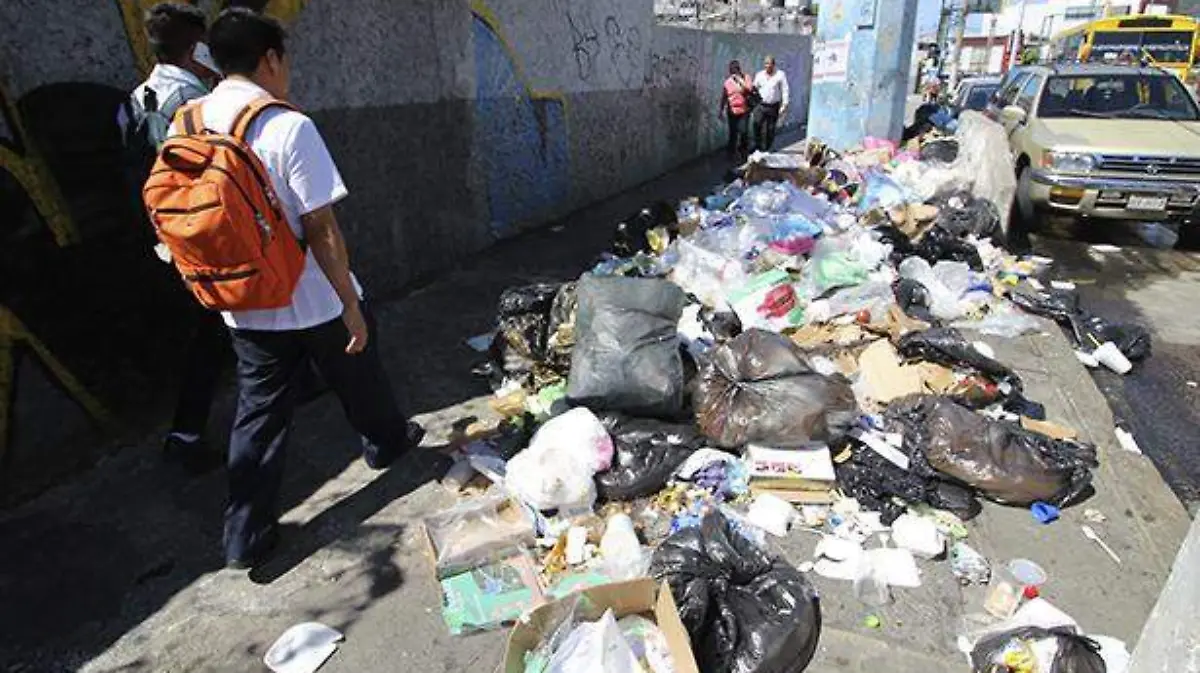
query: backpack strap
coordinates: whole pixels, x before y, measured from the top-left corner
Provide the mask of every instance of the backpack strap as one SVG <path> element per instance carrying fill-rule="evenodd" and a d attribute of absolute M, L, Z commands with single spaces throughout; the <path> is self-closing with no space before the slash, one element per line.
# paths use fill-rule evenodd
<path fill-rule="evenodd" d="M 252 101 L 237 114 L 230 129 L 230 135 L 240 140 L 244 141 L 250 126 L 263 111 L 269 108 L 279 108 L 296 111 L 294 106 L 285 101 L 269 97 L 261 97 Z"/>
<path fill-rule="evenodd" d="M 183 106 L 178 109 L 175 114 L 173 123 L 181 123 L 184 134 L 189 136 L 196 135 L 205 130 L 204 122 L 201 113 L 201 105 L 198 103 L 191 103 Z"/>

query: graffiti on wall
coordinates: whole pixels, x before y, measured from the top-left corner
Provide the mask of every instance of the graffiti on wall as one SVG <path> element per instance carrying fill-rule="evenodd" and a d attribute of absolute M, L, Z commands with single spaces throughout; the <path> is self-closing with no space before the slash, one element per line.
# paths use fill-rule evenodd
<path fill-rule="evenodd" d="M 487 197 L 492 232 L 497 238 L 512 234 L 524 224 L 544 219 L 566 200 L 570 186 L 566 99 L 561 93 L 540 91 L 533 88 L 510 44 L 506 41 L 499 18 L 482 2 L 473 1 L 471 5 L 476 83 L 475 100 L 475 144 L 485 171 Z"/>
<path fill-rule="evenodd" d="M 58 269 L 54 255 L 45 256 L 45 245 L 62 250 L 95 246 L 97 240 L 126 228 L 127 221 L 110 226 L 96 226 L 90 220 L 126 220 L 130 211 L 114 171 L 118 146 L 114 121 L 117 102 L 124 94 L 107 86 L 85 82 L 55 82 L 30 91 L 17 101 L 8 82 L 0 81 L 0 206 L 7 214 L 0 228 L 0 246 L 4 247 L 0 273 L 9 285 L 0 299 L 0 475 L 11 447 L 16 399 L 22 388 L 18 372 L 35 370 L 85 412 L 88 418 L 101 427 L 114 428 L 111 414 L 5 301 L 20 298 L 23 286 L 14 279 L 31 277 L 39 284 L 38 274 L 53 274 L 59 280 L 70 277 L 72 264 L 59 255 L 63 267 Z M 143 14 L 157 0 L 111 0 L 112 11 L 119 13 L 126 30 L 124 37 L 137 68 L 143 74 L 151 68 L 152 56 L 141 25 Z M 288 22 L 303 9 L 306 0 L 261 0 L 267 12 Z M 41 368 L 32 370 L 18 366 L 23 356 L 31 356 Z M 211 15 L 218 11 L 218 1 L 201 2 Z M 32 274 L 12 266 L 35 267 Z"/>

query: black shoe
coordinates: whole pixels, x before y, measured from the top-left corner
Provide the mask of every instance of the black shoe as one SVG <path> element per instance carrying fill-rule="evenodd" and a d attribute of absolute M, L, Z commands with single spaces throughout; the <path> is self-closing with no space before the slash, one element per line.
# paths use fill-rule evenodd
<path fill-rule="evenodd" d="M 176 466 L 189 476 L 199 476 L 212 471 L 224 465 L 226 459 L 220 453 L 212 450 L 203 441 L 192 443 L 185 442 L 175 437 L 168 437 L 164 444 L 163 451 L 164 462 Z"/>
<path fill-rule="evenodd" d="M 258 544 L 243 556 L 236 558 L 226 558 L 226 568 L 233 570 L 249 570 L 259 567 L 269 560 L 278 546 L 280 538 L 278 524 L 270 528 L 260 539 Z"/>
<path fill-rule="evenodd" d="M 400 457 L 418 448 L 426 433 L 425 429 L 419 424 L 413 421 L 408 421 L 406 428 L 406 446 L 399 451 L 383 450 L 374 454 L 364 453 L 363 459 L 369 467 L 376 470 L 382 470 L 388 468 Z"/>

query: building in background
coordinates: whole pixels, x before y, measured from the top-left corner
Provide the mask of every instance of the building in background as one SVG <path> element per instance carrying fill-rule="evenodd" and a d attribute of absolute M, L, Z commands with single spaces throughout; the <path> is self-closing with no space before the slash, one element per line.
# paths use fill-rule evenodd
<path fill-rule="evenodd" d="M 1159 0 L 1155 3 L 1144 0 L 1003 0 L 998 12 L 968 14 L 959 61 L 959 70 L 964 73 L 994 73 L 1005 69 L 1006 65 L 1020 63 L 1023 54 L 1041 56 L 1051 37 L 1061 31 L 1102 17 L 1142 13 L 1151 14 L 1194 13 L 1200 11 L 1200 0 Z M 962 0 L 943 0 L 946 7 L 961 7 Z M 952 46 L 944 52 L 954 54 Z"/>
<path fill-rule="evenodd" d="M 812 34 L 816 24 L 815 3 L 810 0 L 655 0 L 654 7 L 656 18 L 659 24 L 728 32 Z"/>

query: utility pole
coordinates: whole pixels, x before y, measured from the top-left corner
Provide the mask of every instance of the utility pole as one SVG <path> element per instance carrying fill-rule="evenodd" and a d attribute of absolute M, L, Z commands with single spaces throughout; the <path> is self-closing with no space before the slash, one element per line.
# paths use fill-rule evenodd
<path fill-rule="evenodd" d="M 991 67 L 993 46 L 997 25 L 998 17 L 995 13 L 990 15 L 991 20 L 987 37 L 985 54 L 986 53 L 985 69 L 988 73 L 992 72 Z"/>
<path fill-rule="evenodd" d="M 961 55 L 965 34 L 967 19 L 967 0 L 963 0 L 962 7 L 957 16 L 957 22 L 955 26 L 955 32 L 954 45 L 949 80 L 947 90 L 953 91 L 959 80 Z"/>

